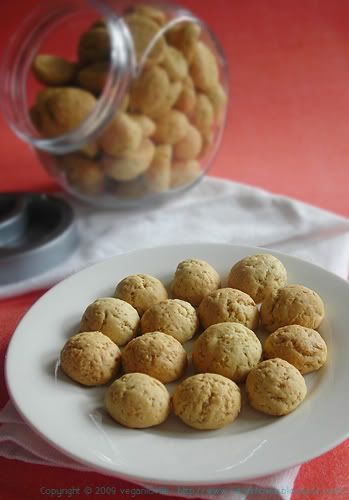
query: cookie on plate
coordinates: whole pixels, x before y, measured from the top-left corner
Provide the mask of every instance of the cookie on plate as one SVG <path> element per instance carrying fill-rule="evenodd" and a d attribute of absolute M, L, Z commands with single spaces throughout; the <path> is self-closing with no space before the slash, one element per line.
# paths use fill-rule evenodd
<path fill-rule="evenodd" d="M 270 292 L 262 303 L 260 314 L 261 314 L 261 322 L 268 332 L 272 332 L 283 326 L 297 324 L 308 328 L 317 329 L 325 315 L 325 311 L 323 302 L 320 296 L 314 291 L 302 285 L 288 285 L 282 288 L 276 289 Z"/>
<path fill-rule="evenodd" d="M 267 337 L 264 346 L 264 358 L 280 358 L 287 361 L 298 369 L 303 374 L 311 372 L 320 369 L 326 363 L 327 355 L 327 347 L 325 342 L 319 333 L 315 330 L 298 325 L 289 325 L 278 329 Z"/>
<path fill-rule="evenodd" d="M 147 310 L 142 317 L 141 322 L 141 328 L 142 334 L 150 332 L 159 331 L 171 336 L 178 340 L 181 344 L 191 339 L 197 331 L 199 324 L 195 308 L 190 303 L 177 299 L 169 299 L 156 304 Z"/>
<path fill-rule="evenodd" d="M 160 280 L 150 275 L 144 274 L 129 275 L 117 284 L 114 296 L 125 301 L 132 305 L 138 312 L 140 316 L 148 309 L 159 302 L 167 299 L 168 297 L 167 290 Z"/>
<path fill-rule="evenodd" d="M 278 416 L 286 415 L 296 409 L 304 399 L 307 393 L 307 389 L 304 378 L 299 371 L 292 365 L 286 361 L 279 358 L 275 358 L 262 362 L 249 372 L 246 381 L 246 388 L 248 399 L 252 407 L 257 410 L 269 415 Z"/>
<path fill-rule="evenodd" d="M 259 314 L 257 306 L 251 297 L 245 293 L 239 290 L 231 288 L 222 288 L 208 294 L 202 301 L 198 309 L 198 313 L 201 323 L 205 329 L 214 324 L 225 322 L 235 322 L 240 323 L 252 330 L 258 327 L 259 318 Z"/>
<path fill-rule="evenodd" d="M 280 288 L 285 286 L 287 282 L 287 272 L 281 261 L 272 255 L 268 254 L 258 254 L 243 258 L 232 267 L 228 279 L 228 286 L 241 290 L 251 296 L 256 303 L 261 303 L 268 293 L 274 289 Z"/>
<path fill-rule="evenodd" d="M 132 339 L 136 335 L 140 319 L 136 310 L 129 304 L 125 301 L 114 298 L 100 298 L 88 306 L 83 315 L 80 324 L 80 331 L 100 331 L 105 335 L 109 337 L 113 342 L 119 346 L 123 346 Z"/>
<path fill-rule="evenodd" d="M 142 373 L 129 373 L 114 381 L 108 389 L 105 396 L 105 406 L 108 412 L 114 420 L 124 426 L 132 428 L 145 428 L 158 425 L 165 421 L 169 414 L 170 410 L 170 397 L 166 388 L 159 380 Z"/>
<path fill-rule="evenodd" d="M 186 379 L 177 386 L 172 398 L 172 403 L 175 414 L 187 425 L 196 429 L 207 430 L 221 428 L 233 422 L 239 414 L 241 407 L 241 396 L 239 388 L 234 382 L 218 374 L 206 373 L 192 376 Z"/>
<path fill-rule="evenodd" d="M 108 382 L 115 377 L 119 369 L 121 360 L 121 352 L 117 345 L 105 335 L 97 331 L 91 332 L 84 332 L 76 334 L 67 341 L 62 350 L 60 356 L 60 365 L 62 370 L 68 377 L 81 384 L 87 386 L 96 386 L 104 384 Z"/>
<path fill-rule="evenodd" d="M 150 332 L 132 340 L 125 348 L 122 355 L 122 365 L 125 373 L 138 372 L 147 374 L 166 384 L 174 381 L 181 377 L 187 365 L 187 356 L 186 352 L 180 343 L 173 337 L 160 332 Z"/>
<path fill-rule="evenodd" d="M 192 354 L 193 365 L 198 372 L 204 372 L 217 373 L 230 379 L 236 382 L 244 381 L 251 369 L 257 365 L 261 358 L 262 352 L 262 347 L 260 341 L 253 331 L 241 324 L 226 322 L 212 325 L 205 330 L 194 343 Z"/>
<path fill-rule="evenodd" d="M 174 297 L 190 302 L 193 306 L 199 306 L 203 298 L 211 292 L 219 288 L 220 284 L 220 277 L 217 271 L 206 261 L 198 259 L 187 259 L 178 264 L 171 286 L 172 292 Z"/>

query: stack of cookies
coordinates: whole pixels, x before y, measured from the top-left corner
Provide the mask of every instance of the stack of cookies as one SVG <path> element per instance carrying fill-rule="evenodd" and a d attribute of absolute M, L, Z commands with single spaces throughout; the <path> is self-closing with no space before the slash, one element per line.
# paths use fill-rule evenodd
<path fill-rule="evenodd" d="M 227 97 L 221 82 L 220 62 L 213 51 L 203 39 L 201 26 L 191 21 L 175 23 L 169 12 L 145 5 L 136 5 L 126 11 L 123 18 L 132 38 L 136 65 L 133 78 L 114 115 L 108 124 L 92 142 L 79 147 L 76 152 L 52 157 L 51 166 L 64 181 L 69 189 L 88 196 L 95 196 L 105 193 L 118 196 L 139 197 L 149 193 L 163 192 L 192 183 L 202 172 L 202 167 L 206 168 L 205 155 L 214 145 L 216 132 L 222 124 L 225 112 Z M 73 62 L 48 54 L 37 55 L 32 66 L 34 76 L 45 88 L 40 91 L 30 111 L 32 122 L 43 137 L 53 138 L 77 129 L 93 112 L 107 82 L 110 69 L 111 42 L 106 23 L 102 20 L 94 23 L 80 38 L 77 50 L 77 61 Z"/>
<path fill-rule="evenodd" d="M 319 369 L 326 363 L 327 345 L 317 330 L 325 314 L 323 301 L 316 292 L 301 285 L 287 284 L 287 272 L 280 260 L 268 253 L 246 257 L 232 266 L 224 288 L 218 273 L 207 261 L 189 258 L 178 265 L 168 291 L 160 280 L 146 274 L 129 275 L 118 283 L 113 297 L 98 299 L 87 307 L 80 322 L 81 332 L 69 339 L 61 352 L 61 368 L 69 377 L 83 385 L 99 385 L 113 381 L 106 392 L 105 405 L 108 412 L 117 422 L 128 427 L 141 428 L 161 424 L 172 410 L 186 424 L 197 429 L 217 429 L 233 422 L 241 411 L 241 391 L 245 385 L 248 401 L 254 409 L 269 415 L 278 416 L 286 415 L 297 408 L 305 398 L 307 390 L 303 375 Z M 197 374 L 184 378 L 189 363 L 187 351 L 191 353 L 191 362 Z M 171 397 L 165 385 L 180 380 Z M 121 365 L 124 374 L 115 380 Z M 269 335 L 261 345 L 266 331 Z"/>

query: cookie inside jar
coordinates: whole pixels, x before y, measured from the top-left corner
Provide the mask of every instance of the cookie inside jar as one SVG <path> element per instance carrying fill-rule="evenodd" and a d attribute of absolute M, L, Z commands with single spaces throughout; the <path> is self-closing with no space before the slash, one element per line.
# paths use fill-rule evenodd
<path fill-rule="evenodd" d="M 36 92 L 31 95 L 29 114 L 32 124 L 38 136 L 49 141 L 64 139 L 68 147 L 49 151 L 49 169 L 70 193 L 93 203 L 111 207 L 157 198 L 164 199 L 166 195 L 186 188 L 200 179 L 212 163 L 224 126 L 227 104 L 227 78 L 224 57 L 217 41 L 202 22 L 183 9 L 164 4 L 137 3 L 112 16 L 99 16 L 97 12 L 74 37 L 74 45 L 67 56 L 40 48 L 31 63 L 31 74 L 36 83 Z M 40 154 L 41 160 L 48 156 Z"/>

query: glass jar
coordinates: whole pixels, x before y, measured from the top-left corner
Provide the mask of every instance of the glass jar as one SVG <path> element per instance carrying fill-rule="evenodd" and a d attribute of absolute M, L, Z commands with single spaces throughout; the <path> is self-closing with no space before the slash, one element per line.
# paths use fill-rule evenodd
<path fill-rule="evenodd" d="M 108 208 L 141 204 L 175 195 L 198 182 L 211 165 L 220 142 L 225 123 L 228 97 L 227 65 L 217 38 L 201 20 L 179 6 L 163 2 L 108 0 L 46 0 L 37 6 L 11 39 L 2 64 L 1 98 L 4 115 L 15 134 L 34 148 L 45 168 L 71 194 L 94 205 Z"/>

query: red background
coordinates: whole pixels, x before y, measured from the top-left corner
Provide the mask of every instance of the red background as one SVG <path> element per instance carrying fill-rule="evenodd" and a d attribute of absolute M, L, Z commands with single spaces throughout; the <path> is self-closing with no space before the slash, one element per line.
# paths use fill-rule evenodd
<path fill-rule="evenodd" d="M 272 191 L 292 196 L 347 216 L 349 212 L 348 181 L 349 137 L 348 119 L 349 115 L 349 2 L 344 0 L 216 0 L 182 0 L 182 3 L 207 22 L 219 37 L 229 62 L 231 81 L 231 99 L 229 119 L 222 146 L 211 174 L 266 188 Z M 40 498 L 40 487 L 80 487 L 116 483 L 100 475 L 74 472 L 0 459 L 0 499 Z M 31 150 L 15 137 L 0 117 L 0 191 L 15 190 L 53 190 L 56 186 L 43 170 Z M 347 441 L 336 449 L 304 465 L 295 484 L 296 488 L 320 488 L 322 495 L 293 494 L 293 498 L 342 498 L 349 499 L 349 489 L 338 495 L 325 493 L 325 488 L 349 487 L 349 446 Z M 1 365 L 9 339 L 20 318 L 41 293 L 35 293 L 0 303 L 1 347 Z M 0 50 L 5 47 L 11 34 L 21 20 L 37 2 L 30 0 L 13 0 L 0 3 Z M 7 394 L 2 375 L 0 381 L 0 408 L 7 401 Z M 121 480 L 119 487 L 128 487 Z"/>

